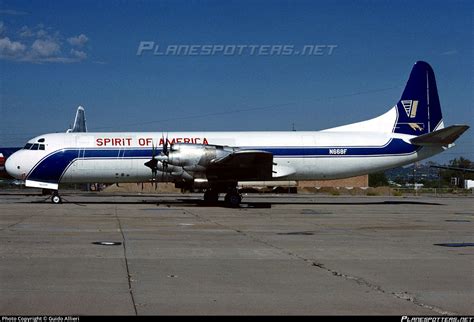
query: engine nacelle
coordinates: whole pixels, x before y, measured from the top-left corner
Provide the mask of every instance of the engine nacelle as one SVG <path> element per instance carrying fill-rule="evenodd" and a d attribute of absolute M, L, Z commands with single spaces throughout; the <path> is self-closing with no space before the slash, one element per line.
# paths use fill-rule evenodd
<path fill-rule="evenodd" d="M 190 171 L 204 171 L 208 166 L 212 160 L 222 158 L 234 152 L 234 149 L 230 147 L 217 146 L 213 145 L 191 144 L 175 144 L 171 146 L 167 160 L 169 165 L 183 167 L 183 169 Z"/>

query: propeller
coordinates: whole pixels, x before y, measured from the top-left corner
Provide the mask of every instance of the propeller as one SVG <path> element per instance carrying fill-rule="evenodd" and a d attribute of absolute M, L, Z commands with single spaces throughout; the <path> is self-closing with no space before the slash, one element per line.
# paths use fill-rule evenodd
<path fill-rule="evenodd" d="M 162 152 L 160 154 L 161 157 L 160 160 L 162 163 L 163 168 L 162 175 L 162 181 L 164 181 L 164 175 L 166 171 L 167 173 L 168 165 L 169 150 L 168 147 L 168 133 L 165 140 L 164 135 L 165 134 L 162 134 L 163 146 Z"/>
<path fill-rule="evenodd" d="M 168 138 L 168 134 L 165 140 L 164 135 L 162 133 L 162 138 L 163 146 L 162 150 L 159 156 L 157 156 L 155 145 L 152 142 L 152 159 L 144 163 L 144 165 L 150 168 L 152 172 L 152 181 L 155 182 L 155 191 L 157 187 L 156 179 L 158 170 L 158 163 L 161 162 L 162 164 L 162 181 L 164 181 L 164 176 L 168 169 L 169 162 L 168 161 L 169 155 Z"/>
<path fill-rule="evenodd" d="M 152 172 L 152 180 L 156 182 L 156 177 L 158 169 L 157 164 L 158 166 L 158 159 L 156 159 L 156 150 L 154 145 L 152 142 L 152 159 L 144 163 L 144 165 L 150 168 Z"/>
<path fill-rule="evenodd" d="M 164 136 L 162 133 L 163 143 L 163 147 L 162 154 L 167 156 L 169 155 L 168 144 L 168 133 L 165 141 Z"/>

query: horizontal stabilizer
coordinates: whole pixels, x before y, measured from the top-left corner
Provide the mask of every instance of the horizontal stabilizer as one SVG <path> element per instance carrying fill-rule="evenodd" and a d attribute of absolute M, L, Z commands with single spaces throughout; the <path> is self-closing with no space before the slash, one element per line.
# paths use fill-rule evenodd
<path fill-rule="evenodd" d="M 410 140 L 412 144 L 419 145 L 448 145 L 452 143 L 464 133 L 470 127 L 466 125 L 453 125 L 448 127 L 416 137 Z"/>
<path fill-rule="evenodd" d="M 474 171 L 474 169 L 468 168 L 453 167 L 449 166 L 444 166 L 432 165 L 429 167 L 434 168 L 445 169 L 450 170 L 462 172 L 466 172 L 473 173 Z"/>

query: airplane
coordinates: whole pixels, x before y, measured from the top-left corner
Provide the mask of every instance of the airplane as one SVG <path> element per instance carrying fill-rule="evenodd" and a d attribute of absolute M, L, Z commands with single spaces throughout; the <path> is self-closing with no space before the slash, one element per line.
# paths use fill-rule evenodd
<path fill-rule="evenodd" d="M 4 153 L 0 153 L 0 173 L 4 171 L 5 171 L 5 158 L 3 154 Z"/>
<path fill-rule="evenodd" d="M 83 133 L 87 132 L 87 128 L 84 108 L 82 106 L 78 106 L 73 126 L 65 132 L 68 133 Z"/>
<path fill-rule="evenodd" d="M 62 202 L 58 190 L 60 183 L 85 183 L 92 182 L 113 183 L 150 181 L 155 182 L 174 182 L 176 187 L 199 187 L 205 189 L 204 200 L 210 203 L 218 202 L 220 192 L 226 194 L 224 199 L 228 206 L 238 207 L 243 199 L 237 189 L 237 182 L 250 181 L 338 179 L 371 173 L 416 162 L 428 158 L 454 146 L 454 141 L 468 129 L 469 125 L 458 125 L 444 126 L 434 71 L 428 63 L 419 60 L 413 67 L 403 93 L 395 106 L 380 116 L 364 121 L 319 131 L 229 132 L 180 132 L 170 133 L 154 132 L 101 132 L 45 134 L 31 139 L 22 150 L 16 152 L 6 162 L 6 169 L 13 177 L 25 180 L 26 186 L 53 190 L 51 202 L 58 204 Z"/>

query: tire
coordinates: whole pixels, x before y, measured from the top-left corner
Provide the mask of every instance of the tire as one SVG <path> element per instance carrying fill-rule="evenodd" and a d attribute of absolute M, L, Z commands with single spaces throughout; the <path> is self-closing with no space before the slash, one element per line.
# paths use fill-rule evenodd
<path fill-rule="evenodd" d="M 242 198 L 238 192 L 230 192 L 226 194 L 225 199 L 226 204 L 230 207 L 235 208 L 239 207 L 242 200 Z"/>
<path fill-rule="evenodd" d="M 53 194 L 52 198 L 51 199 L 52 203 L 57 204 L 63 203 L 62 202 L 62 201 L 61 197 L 57 194 Z"/>

